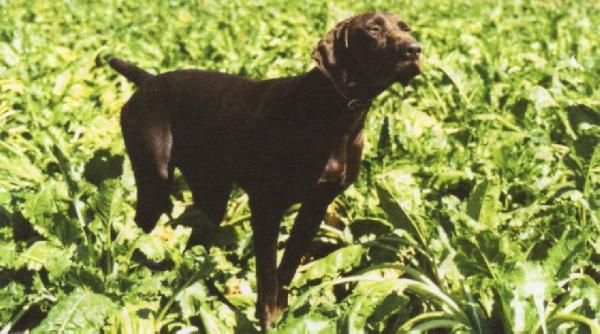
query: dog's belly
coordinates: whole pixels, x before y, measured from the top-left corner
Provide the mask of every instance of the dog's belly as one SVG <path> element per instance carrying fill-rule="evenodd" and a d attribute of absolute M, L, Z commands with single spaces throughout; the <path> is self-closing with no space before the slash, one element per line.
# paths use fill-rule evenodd
<path fill-rule="evenodd" d="M 297 154 L 293 151 L 289 151 L 278 154 L 268 154 L 267 152 L 249 159 L 242 159 L 232 167 L 235 182 L 243 189 L 250 194 L 262 194 L 266 195 L 273 194 L 283 201 L 290 204 L 304 200 L 309 191 L 317 184 L 328 160 L 328 152 L 320 152 Z"/>
<path fill-rule="evenodd" d="M 272 194 L 289 204 L 302 201 L 306 195 L 317 183 L 322 175 L 330 155 L 330 150 L 319 140 L 301 141 L 302 145 L 298 145 L 296 141 L 288 143 L 273 139 L 267 141 L 252 139 L 245 138 L 241 141 L 225 139 L 221 136 L 199 132 L 197 135 L 184 141 L 175 135 L 173 162 L 175 166 L 180 169 L 188 182 L 194 179 L 203 178 L 207 181 L 227 179 L 236 184 L 249 194 L 258 194 L 262 196 Z"/>

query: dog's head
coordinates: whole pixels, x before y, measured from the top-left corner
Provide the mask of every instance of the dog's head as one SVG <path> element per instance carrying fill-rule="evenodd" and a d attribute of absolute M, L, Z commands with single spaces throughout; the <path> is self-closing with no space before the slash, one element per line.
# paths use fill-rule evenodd
<path fill-rule="evenodd" d="M 374 97 L 393 83 L 398 82 L 405 86 L 420 72 L 419 58 L 421 50 L 420 46 L 410 34 L 410 28 L 407 24 L 391 14 L 383 13 L 365 13 L 347 19 L 339 23 L 320 40 L 312 55 L 321 71 L 327 75 L 343 93 L 352 97 L 361 97 L 365 96 Z"/>

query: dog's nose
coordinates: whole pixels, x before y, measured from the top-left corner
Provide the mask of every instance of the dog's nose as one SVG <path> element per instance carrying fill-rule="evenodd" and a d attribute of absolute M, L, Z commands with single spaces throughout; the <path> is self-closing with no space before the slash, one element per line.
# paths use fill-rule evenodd
<path fill-rule="evenodd" d="M 418 59 L 421 52 L 421 48 L 419 44 L 415 41 L 407 41 L 409 42 L 404 42 L 400 44 L 400 51 L 404 57 L 411 59 Z"/>
<path fill-rule="evenodd" d="M 411 41 L 413 42 L 408 42 L 408 44 L 406 47 L 407 52 L 417 54 L 421 52 L 421 48 L 419 44 L 417 42 Z"/>

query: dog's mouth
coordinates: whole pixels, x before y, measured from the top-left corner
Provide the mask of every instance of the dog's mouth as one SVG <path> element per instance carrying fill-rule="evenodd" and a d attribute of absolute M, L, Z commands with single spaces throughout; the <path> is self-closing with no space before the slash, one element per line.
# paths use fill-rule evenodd
<path fill-rule="evenodd" d="M 420 64 L 418 60 L 414 59 L 410 60 L 404 60 L 400 62 L 397 80 L 395 80 L 405 87 L 408 86 L 411 80 L 415 77 L 421 73 Z"/>

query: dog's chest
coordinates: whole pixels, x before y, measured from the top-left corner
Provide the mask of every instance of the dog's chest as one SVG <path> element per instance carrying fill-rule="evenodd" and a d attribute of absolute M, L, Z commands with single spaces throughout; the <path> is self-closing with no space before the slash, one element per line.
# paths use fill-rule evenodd
<path fill-rule="evenodd" d="M 275 120 L 265 124 L 264 128 L 258 128 L 245 142 L 244 149 L 239 155 L 241 163 L 237 164 L 237 183 L 248 191 L 255 189 L 262 191 L 270 189 L 293 201 L 299 201 L 319 182 L 328 181 L 343 182 L 346 162 L 346 152 L 348 141 L 355 132 L 356 119 L 341 119 L 336 122 L 318 120 L 297 120 L 279 121 Z"/>

